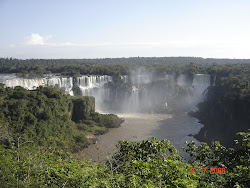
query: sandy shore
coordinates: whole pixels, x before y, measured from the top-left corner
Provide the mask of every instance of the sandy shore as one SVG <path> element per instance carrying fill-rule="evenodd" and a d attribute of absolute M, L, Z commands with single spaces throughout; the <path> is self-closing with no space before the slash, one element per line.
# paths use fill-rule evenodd
<path fill-rule="evenodd" d="M 116 114 L 125 120 L 121 127 L 112 129 L 107 133 L 103 135 L 97 136 L 98 140 L 97 139 L 97 144 L 91 145 L 87 148 L 75 154 L 75 156 L 84 160 L 89 160 L 95 162 L 99 162 L 101 163 L 105 161 L 105 158 L 110 158 L 115 151 L 117 142 L 119 140 L 124 140 L 137 141 L 150 138 L 148 137 L 158 136 L 152 134 L 152 130 L 160 128 L 160 121 L 168 119 L 173 117 L 167 114 L 142 114 L 138 113 L 136 114 Z"/>

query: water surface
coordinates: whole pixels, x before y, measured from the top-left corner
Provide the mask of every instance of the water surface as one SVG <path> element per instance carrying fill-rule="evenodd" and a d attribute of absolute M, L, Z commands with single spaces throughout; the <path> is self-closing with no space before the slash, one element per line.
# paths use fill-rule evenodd
<path fill-rule="evenodd" d="M 117 142 L 119 140 L 123 140 L 138 141 L 152 137 L 155 137 L 161 140 L 166 139 L 170 140 L 175 147 L 180 150 L 182 146 L 184 146 L 185 141 L 191 141 L 193 140 L 199 143 L 194 137 L 187 135 L 199 133 L 199 131 L 204 126 L 198 123 L 197 119 L 191 117 L 186 113 L 181 113 L 183 114 L 173 116 L 168 114 L 147 114 L 135 113 L 131 114 L 128 113 L 118 114 L 117 115 L 126 121 L 118 128 L 109 129 L 111 131 L 103 135 L 98 136 L 98 140 L 97 144 L 94 144 L 80 152 L 74 155 L 79 158 L 92 161 L 99 162 L 104 162 L 105 158 L 109 159 L 115 151 Z"/>

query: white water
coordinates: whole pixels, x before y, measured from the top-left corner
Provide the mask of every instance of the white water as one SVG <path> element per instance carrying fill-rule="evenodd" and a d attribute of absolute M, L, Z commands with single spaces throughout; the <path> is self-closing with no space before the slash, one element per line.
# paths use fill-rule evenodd
<path fill-rule="evenodd" d="M 4 74 L 0 75 L 0 81 L 7 87 L 11 87 L 20 86 L 30 90 L 34 89 L 40 86 L 56 86 L 61 89 L 64 89 L 66 94 L 74 95 L 72 90 L 74 85 L 72 77 L 61 77 L 53 75 L 48 76 L 44 78 L 37 78 L 31 79 L 19 78 L 17 77 L 13 74 Z M 108 97 L 109 93 L 103 89 L 104 84 L 112 80 L 112 77 L 110 76 L 105 75 L 101 76 L 97 76 L 93 75 L 95 76 L 84 76 L 78 77 L 76 78 L 77 82 L 77 84 L 82 92 L 82 95 L 87 96 L 95 96 L 97 99 L 102 98 L 97 96 L 101 96 L 105 95 L 104 99 L 105 98 L 108 99 Z M 94 90 L 97 88 L 102 88 L 99 90 Z"/>
<path fill-rule="evenodd" d="M 78 77 L 76 78 L 77 82 L 77 86 L 80 88 L 82 97 L 83 96 L 94 96 L 95 98 L 96 103 L 96 107 L 99 108 L 99 104 L 103 102 L 104 101 L 109 101 L 110 99 L 110 89 L 104 87 L 104 84 L 109 82 L 112 81 L 112 77 L 110 76 L 105 75 L 99 76 L 88 76 L 84 75 L 80 77 Z"/>
<path fill-rule="evenodd" d="M 177 84 L 180 85 L 186 85 L 187 84 L 186 81 L 187 79 L 185 75 L 181 74 L 177 77 Z"/>
<path fill-rule="evenodd" d="M 154 81 L 151 76 L 137 75 L 134 75 L 130 77 L 134 86 L 130 96 L 124 100 L 124 108 L 126 112 L 138 112 L 142 107 L 143 106 L 151 106 L 152 104 L 152 95 L 159 95 L 158 91 L 149 91 L 144 87 L 145 85 Z M 186 101 L 190 106 L 192 108 L 200 102 L 204 101 L 204 93 L 206 89 L 210 86 L 210 75 L 206 74 L 195 74 L 193 80 L 192 85 L 187 85 L 188 83 L 186 75 L 182 74 L 178 76 L 176 80 L 176 84 L 184 88 L 187 92 Z M 167 96 L 169 92 L 171 91 L 167 90 L 161 95 L 165 95 L 164 100 L 159 102 L 161 103 L 168 104 Z M 166 75 L 166 79 L 170 80 L 170 81 L 174 82 L 174 75 Z M 141 78 L 145 78 L 145 80 L 141 80 Z M 148 94 L 151 93 L 151 96 Z"/>
<path fill-rule="evenodd" d="M 211 85 L 210 82 L 210 75 L 206 74 L 197 74 L 195 75 L 194 76 L 194 77 L 192 85 L 194 89 L 193 101 L 194 105 L 198 104 L 200 102 L 204 101 L 205 97 L 205 92 L 207 88 Z"/>
<path fill-rule="evenodd" d="M 165 77 L 167 77 L 165 78 L 174 82 L 174 75 L 167 74 Z"/>
<path fill-rule="evenodd" d="M 80 77 L 77 77 L 77 83 L 80 88 L 80 89 L 85 90 L 85 89 L 98 88 L 103 87 L 104 84 L 110 81 L 112 81 L 112 77 L 110 76 L 105 75 L 101 76 L 97 76 L 93 75 L 94 76 L 88 76 L 84 75 Z"/>
<path fill-rule="evenodd" d="M 80 94 L 84 96 L 94 96 L 96 101 L 96 107 L 100 110 L 100 106 L 103 102 L 108 101 L 120 102 L 120 105 L 125 112 L 139 112 L 141 108 L 148 107 L 152 106 L 152 95 L 158 95 L 159 93 L 156 91 L 150 91 L 144 86 L 154 81 L 154 77 L 148 72 L 144 73 L 141 71 L 137 72 L 132 72 L 132 74 L 123 76 L 121 78 L 125 83 L 129 83 L 133 84 L 131 93 L 126 92 L 121 99 L 118 95 L 118 91 L 116 89 L 113 94 L 110 89 L 111 88 L 104 87 L 105 83 L 112 81 L 112 77 L 105 75 L 100 76 L 94 75 L 89 76 L 85 75 L 76 78 L 74 81 L 72 77 L 61 77 L 53 75 L 48 76 L 44 78 L 37 78 L 31 79 L 17 78 L 14 74 L 4 75 L 0 75 L 0 79 L 2 83 L 9 87 L 21 86 L 30 90 L 34 89 L 39 86 L 56 86 L 59 88 L 64 89 L 66 94 L 74 95 L 73 90 L 74 85 L 78 86 L 81 92 Z M 188 95 L 186 100 L 190 105 L 195 106 L 199 102 L 201 102 L 204 98 L 203 94 L 205 90 L 210 84 L 210 75 L 204 74 L 198 74 L 194 75 L 193 84 L 187 88 L 187 77 L 181 73 L 176 79 L 176 83 L 187 90 Z M 165 93 L 160 93 L 165 96 L 163 101 L 158 101 L 158 103 L 169 104 L 169 101 L 167 100 L 167 96 L 170 91 L 166 89 Z M 174 75 L 169 74 L 164 77 L 169 80 L 175 82 Z"/>

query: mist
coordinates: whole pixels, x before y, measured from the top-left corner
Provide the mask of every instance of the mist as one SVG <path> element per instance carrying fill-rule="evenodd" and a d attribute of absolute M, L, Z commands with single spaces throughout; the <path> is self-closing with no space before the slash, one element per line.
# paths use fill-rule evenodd
<path fill-rule="evenodd" d="M 48 75 L 44 78 L 35 78 L 31 79 L 19 78 L 13 75 L 1 75 L 2 81 L 7 87 L 21 86 L 30 90 L 42 85 L 43 86 L 55 86 L 65 91 L 65 93 L 71 95 L 90 96 L 94 96 L 95 98 L 96 109 L 101 112 L 126 113 L 134 113 L 138 112 L 147 113 L 169 113 L 181 111 L 188 111 L 200 102 L 204 100 L 206 90 L 210 85 L 210 75 L 206 74 L 198 74 L 190 75 L 182 73 L 183 74 L 159 74 L 142 67 L 130 70 L 129 75 L 118 75 L 110 76 L 104 75 L 100 76 L 96 75 L 83 75 L 75 78 L 71 77 L 65 77 L 53 75 Z"/>

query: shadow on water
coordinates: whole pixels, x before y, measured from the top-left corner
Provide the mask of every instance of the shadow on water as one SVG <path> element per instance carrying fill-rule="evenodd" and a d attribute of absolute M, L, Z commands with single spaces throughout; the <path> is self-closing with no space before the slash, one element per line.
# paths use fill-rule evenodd
<path fill-rule="evenodd" d="M 195 139 L 192 135 L 194 135 L 198 133 L 203 126 L 202 124 L 198 123 L 198 120 L 192 117 L 190 117 L 186 112 L 174 116 L 171 118 L 163 120 L 157 121 L 159 122 L 159 126 L 158 126 L 154 129 L 151 131 L 150 135 L 156 135 L 156 137 L 160 140 L 166 139 L 169 140 L 184 157 L 187 158 L 187 154 L 182 151 L 182 147 L 186 146 L 185 143 L 187 140 L 188 142 L 195 141 L 199 146 L 200 142 L 199 141 Z"/>

